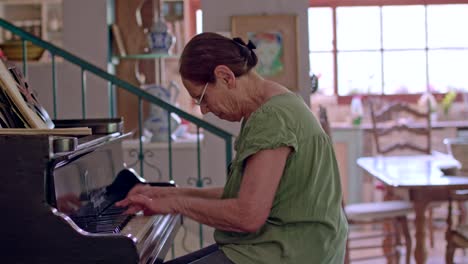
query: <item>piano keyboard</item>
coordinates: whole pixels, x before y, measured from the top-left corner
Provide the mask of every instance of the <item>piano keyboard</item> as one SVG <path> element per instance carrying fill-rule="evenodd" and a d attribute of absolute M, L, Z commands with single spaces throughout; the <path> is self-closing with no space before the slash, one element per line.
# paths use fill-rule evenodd
<path fill-rule="evenodd" d="M 125 211 L 125 208 L 115 207 L 117 206 L 112 206 L 100 214 L 87 214 L 79 216 L 71 216 L 72 220 L 82 229 L 90 233 L 120 233 L 121 231 L 126 225 L 130 220 L 133 216 L 121 214 Z"/>
<path fill-rule="evenodd" d="M 100 214 L 96 214 L 95 208 L 85 207 L 81 210 L 89 212 L 86 214 L 81 213 L 80 216 L 71 216 L 72 220 L 82 229 L 90 233 L 98 233 L 103 234 L 110 233 L 121 234 L 131 238 L 134 242 L 138 244 L 148 238 L 153 236 L 154 239 L 155 233 L 164 233 L 163 230 L 159 230 L 158 226 L 166 226 L 172 218 L 170 215 L 165 216 L 163 215 L 145 216 L 141 214 L 133 215 L 123 215 L 125 208 L 110 206 Z"/>

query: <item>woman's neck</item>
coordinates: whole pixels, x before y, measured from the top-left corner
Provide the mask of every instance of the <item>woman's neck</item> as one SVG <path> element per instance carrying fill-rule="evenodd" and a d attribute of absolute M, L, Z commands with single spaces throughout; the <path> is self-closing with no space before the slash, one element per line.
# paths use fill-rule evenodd
<path fill-rule="evenodd" d="M 289 90 L 282 86 L 272 81 L 266 80 L 259 75 L 254 71 L 252 71 L 247 78 L 245 87 L 246 101 L 244 105 L 244 118 L 247 120 L 253 112 L 266 102 L 273 96 L 289 92 Z"/>

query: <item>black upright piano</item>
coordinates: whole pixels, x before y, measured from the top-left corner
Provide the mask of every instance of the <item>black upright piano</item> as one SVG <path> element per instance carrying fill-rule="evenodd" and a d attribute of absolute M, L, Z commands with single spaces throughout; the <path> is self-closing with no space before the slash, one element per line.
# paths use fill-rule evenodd
<path fill-rule="evenodd" d="M 123 208 L 116 207 L 114 203 L 124 198 L 130 189 L 137 184 L 148 184 L 174 188 L 174 184 L 169 182 L 148 183 L 132 170 L 124 166 L 121 142 L 127 135 L 121 132 L 122 123 L 119 119 L 100 120 L 62 121 L 55 121 L 56 127 L 64 127 L 73 125 L 88 126 L 93 129 L 93 134 L 85 137 L 41 135 L 0 135 L 0 207 L 1 211 L 0 224 L 1 228 L 0 263 L 161 263 L 170 248 L 182 220 L 181 215 L 166 215 L 144 216 L 139 214 L 131 216 L 123 215 Z"/>

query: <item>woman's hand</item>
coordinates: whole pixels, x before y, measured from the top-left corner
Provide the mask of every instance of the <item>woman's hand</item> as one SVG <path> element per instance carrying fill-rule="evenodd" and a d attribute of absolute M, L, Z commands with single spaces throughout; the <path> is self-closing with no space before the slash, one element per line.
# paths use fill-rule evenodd
<path fill-rule="evenodd" d="M 153 199 L 155 198 L 159 198 L 168 196 L 171 192 L 172 188 L 166 187 L 153 187 L 149 185 L 143 184 L 139 184 L 137 185 L 131 189 L 127 195 L 127 197 L 133 196 L 139 194 L 146 196 Z"/>
<path fill-rule="evenodd" d="M 171 199 L 163 199 L 168 197 L 172 193 L 171 191 L 175 188 L 161 187 L 154 187 L 149 185 L 143 184 L 138 184 L 130 190 L 125 199 L 122 200 L 116 203 L 116 206 L 123 207 L 128 207 L 124 214 L 134 214 L 140 211 L 143 211 L 145 215 L 164 214 L 168 214 L 172 212 L 165 204 Z"/>
<path fill-rule="evenodd" d="M 176 213 L 173 207 L 175 199 L 163 198 L 153 199 L 145 195 L 141 194 L 137 194 L 131 195 L 129 194 L 125 199 L 120 201 L 116 203 L 116 206 L 123 207 L 129 207 L 123 214 L 134 214 L 140 211 L 143 211 L 144 215 L 167 214 L 172 214 Z"/>
<path fill-rule="evenodd" d="M 134 195 L 141 194 L 150 197 L 152 197 L 152 192 L 153 194 L 152 188 L 154 188 L 149 185 L 145 184 L 138 184 L 132 188 L 128 193 L 126 197 L 132 196 Z"/>

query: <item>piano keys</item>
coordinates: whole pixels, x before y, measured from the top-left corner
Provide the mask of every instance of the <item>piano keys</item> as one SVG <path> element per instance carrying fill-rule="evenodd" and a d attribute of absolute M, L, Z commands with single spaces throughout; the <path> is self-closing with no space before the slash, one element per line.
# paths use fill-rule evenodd
<path fill-rule="evenodd" d="M 125 136 L 118 131 L 110 134 L 94 135 L 83 138 L 73 138 L 44 135 L 8 135 L 0 136 L 0 166 L 2 183 L 0 193 L 0 207 L 5 214 L 0 221 L 3 239 L 1 248 L 0 263 L 162 263 L 182 222 L 181 215 L 157 215 L 153 216 L 133 215 L 123 215 L 124 208 L 117 207 L 113 204 L 125 197 L 130 189 L 137 184 L 147 184 L 174 188 L 175 184 L 168 182 L 148 183 L 132 170 L 125 168 L 122 155 L 121 142 Z"/>

